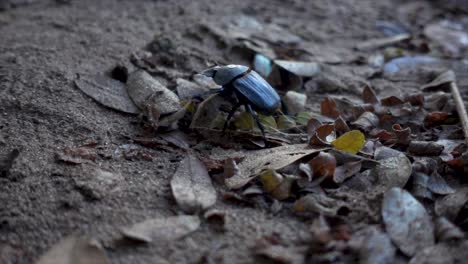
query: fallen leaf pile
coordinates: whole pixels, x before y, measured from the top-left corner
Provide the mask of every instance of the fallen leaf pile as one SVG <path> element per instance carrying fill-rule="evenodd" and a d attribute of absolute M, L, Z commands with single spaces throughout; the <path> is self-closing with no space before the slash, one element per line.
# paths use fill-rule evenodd
<path fill-rule="evenodd" d="M 105 159 L 120 159 L 151 162 L 155 156 L 165 152 L 177 153 L 180 159 L 169 183 L 174 215 L 149 218 L 120 229 L 119 239 L 158 244 L 179 240 L 204 227 L 205 223 L 221 233 L 229 230 L 230 210 L 220 210 L 220 202 L 251 207 L 276 215 L 289 213 L 309 224 L 306 240 L 287 244 L 280 234 L 257 237 L 251 251 L 256 255 L 279 263 L 334 262 L 390 263 L 402 261 L 413 263 L 455 263 L 468 257 L 466 233 L 468 229 L 467 145 L 462 133 L 460 121 L 447 86 L 456 81 L 455 72 L 445 70 L 447 63 L 435 57 L 408 54 L 422 49 L 405 29 L 389 22 L 378 24 L 388 36 L 359 43 L 353 47 L 359 54 L 379 50 L 371 56 L 354 58 L 353 62 L 367 65 L 355 69 L 358 74 L 349 69 L 340 74 L 329 64 L 347 61 L 345 56 L 337 58 L 327 53 L 312 56 L 316 62 L 306 61 L 315 51 L 300 37 L 278 26 L 261 23 L 250 16 L 227 16 L 216 24 L 203 22 L 202 27 L 232 49 L 239 48 L 247 61 L 279 91 L 284 103 L 284 111 L 273 115 L 258 115 L 267 132 L 266 145 L 251 115 L 242 110 L 235 114 L 225 135 L 221 130 L 232 106 L 228 100 L 215 94 L 197 101 L 195 97 L 218 86 L 209 80 L 187 74 L 201 64 L 189 65 L 181 62 L 194 55 L 194 50 L 159 35 L 145 50 L 132 54 L 132 63 L 139 69 L 129 75 L 125 83 L 100 76 L 80 76 L 75 83 L 85 93 L 105 106 L 130 114 L 144 113 L 142 136 L 129 139 L 128 144 L 116 146 L 97 143 L 66 148 L 57 154 L 57 160 L 68 165 L 81 166 L 93 176 L 74 179 L 75 186 L 90 199 L 98 200 L 112 193 L 122 185 L 122 176 L 117 172 L 99 168 L 99 162 Z M 434 52 L 453 58 L 461 56 L 466 48 L 467 34 L 446 20 L 426 25 L 422 34 Z M 95 254 L 101 263 L 107 263 L 99 246 L 76 236 L 60 242 L 38 261 L 66 259 L 71 254 Z M 418 85 L 416 93 L 398 93 L 385 91 L 385 82 Z M 317 93 L 321 95 L 318 109 L 310 109 L 310 98 Z M 17 154 L 13 153 L 3 161 L 5 169 L 10 166 Z M 374 86 L 369 80 L 376 77 L 384 84 Z M 173 64 L 162 63 L 172 56 L 178 57 Z M 351 96 L 339 96 L 344 91 Z"/>

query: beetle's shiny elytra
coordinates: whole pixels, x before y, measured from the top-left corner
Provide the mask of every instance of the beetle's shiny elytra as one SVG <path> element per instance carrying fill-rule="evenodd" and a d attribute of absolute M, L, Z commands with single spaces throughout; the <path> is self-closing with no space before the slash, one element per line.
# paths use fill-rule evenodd
<path fill-rule="evenodd" d="M 260 122 L 253 110 L 269 115 L 277 111 L 281 105 L 281 101 L 279 96 L 272 86 L 257 73 L 246 66 L 238 65 L 229 65 L 225 66 L 215 66 L 204 71 L 200 74 L 213 78 L 214 82 L 223 87 L 215 92 L 219 93 L 224 96 L 228 96 L 234 100 L 233 107 L 229 113 L 223 129 L 225 132 L 229 121 L 240 106 L 244 105 L 247 111 L 251 114 L 265 139 L 264 127 Z"/>

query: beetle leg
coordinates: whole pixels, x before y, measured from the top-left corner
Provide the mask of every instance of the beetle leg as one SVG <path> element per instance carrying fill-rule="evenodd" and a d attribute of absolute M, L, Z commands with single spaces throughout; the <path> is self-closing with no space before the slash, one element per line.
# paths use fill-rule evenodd
<path fill-rule="evenodd" d="M 263 139 L 265 143 L 267 142 L 263 125 L 260 122 L 256 113 L 254 113 L 250 105 L 251 104 L 245 104 L 245 106 L 250 115 L 252 116 L 255 121 L 257 125 L 261 131 L 263 138 Z"/>
<path fill-rule="evenodd" d="M 230 120 L 233 116 L 234 114 L 237 110 L 242 104 L 238 102 L 232 107 L 231 111 L 228 114 L 228 116 L 224 124 L 222 132 L 224 133 L 226 130 L 228 126 Z"/>

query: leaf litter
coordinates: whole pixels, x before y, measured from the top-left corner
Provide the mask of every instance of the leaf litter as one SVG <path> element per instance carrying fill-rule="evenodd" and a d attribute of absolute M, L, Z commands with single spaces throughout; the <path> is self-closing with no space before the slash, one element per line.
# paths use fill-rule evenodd
<path fill-rule="evenodd" d="M 253 253 L 281 263 L 303 263 L 310 260 L 344 262 L 354 257 L 365 263 L 391 263 L 397 260 L 413 263 L 424 263 L 431 260 L 452 261 L 459 256 L 451 256 L 458 248 L 447 243 L 465 239 L 466 228 L 463 224 L 468 198 L 462 172 L 467 165 L 466 145 L 461 137 L 453 138 L 459 131 L 459 121 L 447 90 L 456 79 L 454 71 L 446 71 L 447 62 L 438 56 L 440 51 L 444 57 L 461 57 L 466 49 L 466 35 L 461 24 L 445 21 L 435 21 L 423 26 L 418 34 L 414 34 L 395 23 L 379 23 L 387 37 L 369 39 L 352 46 L 360 53 L 373 52 L 361 57 L 355 56 L 352 74 L 366 77 L 347 80 L 343 65 L 329 65 L 344 62 L 341 56 L 328 54 L 324 46 L 322 55 L 318 54 L 319 46 L 306 47 L 304 43 L 312 44 L 301 34 L 296 35 L 283 24 L 265 23 L 252 16 L 233 14 L 214 23 L 208 20 L 201 23 L 229 52 L 235 51 L 280 91 L 289 113 L 269 116 L 259 115 L 260 122 L 266 127 L 268 144 L 262 144 L 252 117 L 244 111 L 234 116 L 229 128 L 231 135 L 225 136 L 220 132 L 230 108 L 230 102 L 214 94 L 198 104 L 193 98 L 218 87 L 208 80 L 192 74 L 195 68 L 190 65 L 195 54 L 190 48 L 163 36 L 158 36 L 144 50 L 133 53 L 131 60 L 139 70 L 129 74 L 127 84 L 104 76 L 81 76 L 74 82 L 79 89 L 103 105 L 127 113 L 145 113 L 153 128 L 168 127 L 168 131 L 158 131 L 154 138 L 135 138 L 134 142 L 152 148 L 170 151 L 169 145 L 186 152 L 170 182 L 173 197 L 179 209 L 188 214 L 204 213 L 202 221 L 212 222 L 214 229 L 225 230 L 227 212 L 212 208 L 217 200 L 217 188 L 226 189 L 223 198 L 246 202 L 237 204 L 265 209 L 276 215 L 292 211 L 312 223 L 309 231 L 313 239 L 290 244 L 284 243 L 277 236 L 263 237 L 257 241 Z M 143 242 L 170 241 L 179 239 L 198 229 L 202 222 L 195 214 L 150 219 L 123 229 L 124 237 Z M 83 195 L 101 200 L 119 187 L 122 180 L 120 173 L 95 167 L 94 176 L 73 181 Z M 103 157 L 91 147 L 68 148 L 56 155 L 59 160 L 69 165 L 92 165 Z M 124 144 L 116 149 L 128 160 L 151 159 L 137 151 L 138 145 Z M 406 91 L 379 97 L 392 87 L 409 85 L 425 92 Z M 321 97 L 319 113 L 312 113 L 308 102 Z M 219 153 L 232 153 L 220 158 L 212 159 Z M 254 149 L 271 147 L 266 149 L 246 151 L 247 146 Z M 437 217 L 430 217 L 432 207 Z M 343 97 L 336 97 L 334 93 L 344 93 Z M 178 55 L 178 61 L 167 59 Z M 201 65 L 209 65 L 205 59 Z"/>

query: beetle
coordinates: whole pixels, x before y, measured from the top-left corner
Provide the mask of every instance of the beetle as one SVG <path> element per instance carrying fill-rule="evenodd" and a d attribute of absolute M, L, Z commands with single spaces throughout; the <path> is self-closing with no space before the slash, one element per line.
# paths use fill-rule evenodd
<path fill-rule="evenodd" d="M 210 92 L 211 95 L 216 93 L 226 98 L 230 98 L 234 101 L 232 110 L 229 112 L 223 128 L 223 134 L 226 130 L 230 120 L 239 107 L 243 105 L 248 112 L 253 118 L 256 124 L 259 128 L 262 134 L 264 141 L 266 142 L 264 127 L 260 122 L 257 115 L 254 111 L 267 115 L 273 115 L 281 106 L 281 101 L 280 97 L 273 87 L 255 71 L 246 66 L 240 65 L 228 65 L 224 66 L 215 66 L 207 69 L 201 72 L 202 75 L 212 78 L 214 82 L 223 87 Z"/>

